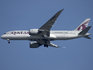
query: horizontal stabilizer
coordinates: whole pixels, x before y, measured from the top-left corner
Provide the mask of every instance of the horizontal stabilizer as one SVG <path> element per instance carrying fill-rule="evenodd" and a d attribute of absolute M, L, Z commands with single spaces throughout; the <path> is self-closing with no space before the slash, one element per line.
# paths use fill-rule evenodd
<path fill-rule="evenodd" d="M 91 27 L 90 25 L 89 27 L 88 27 L 79 33 L 78 35 L 85 35 Z"/>
<path fill-rule="evenodd" d="M 91 39 L 89 36 L 85 36 L 84 38 Z"/>

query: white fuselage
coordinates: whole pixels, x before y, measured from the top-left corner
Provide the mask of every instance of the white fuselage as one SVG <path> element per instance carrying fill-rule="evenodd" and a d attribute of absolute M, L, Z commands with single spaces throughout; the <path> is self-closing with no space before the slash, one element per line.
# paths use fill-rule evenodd
<path fill-rule="evenodd" d="M 22 31 L 24 30 L 19 30 L 17 31 L 11 31 L 7 32 L 0 37 L 3 39 L 16 40 L 26 40 L 37 41 L 39 39 L 44 39 L 44 37 L 41 37 L 33 35 L 29 35 L 29 31 L 27 30 Z M 87 34 L 82 36 L 77 34 L 81 31 L 58 31 L 52 30 L 51 32 L 50 30 L 50 35 L 49 39 L 52 40 L 65 40 L 77 38 L 87 36 L 85 35 L 90 35 L 88 32 Z"/>

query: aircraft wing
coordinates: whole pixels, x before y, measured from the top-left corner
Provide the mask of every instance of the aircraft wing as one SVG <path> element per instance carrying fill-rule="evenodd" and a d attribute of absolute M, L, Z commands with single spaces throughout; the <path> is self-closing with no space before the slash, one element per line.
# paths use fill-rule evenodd
<path fill-rule="evenodd" d="M 35 35 L 37 36 L 41 36 L 48 37 L 50 36 L 50 30 L 53 25 L 57 19 L 60 14 L 64 9 L 63 9 L 59 11 L 50 19 L 41 27 L 39 29 L 39 34 Z"/>
<path fill-rule="evenodd" d="M 37 43 L 44 45 L 50 46 L 51 47 L 60 48 L 60 46 L 58 46 L 52 43 L 49 42 L 51 41 L 42 40 L 41 41 L 37 41 Z"/>
<path fill-rule="evenodd" d="M 39 30 L 50 30 L 53 25 L 57 19 L 60 14 L 64 9 L 63 9 L 59 11 L 50 19 L 41 27 L 40 26 Z"/>
<path fill-rule="evenodd" d="M 49 46 L 58 48 L 59 46 L 56 45 L 51 43 L 50 42 L 49 38 L 50 34 L 50 30 L 53 25 L 57 19 L 60 14 L 64 9 L 63 9 L 59 11 L 53 16 L 53 17 L 46 22 L 43 26 L 39 28 L 39 33 L 35 36 L 40 36 L 44 37 L 44 38 L 43 42 L 42 40 L 40 41 L 36 41 L 40 44 L 43 44 Z"/>

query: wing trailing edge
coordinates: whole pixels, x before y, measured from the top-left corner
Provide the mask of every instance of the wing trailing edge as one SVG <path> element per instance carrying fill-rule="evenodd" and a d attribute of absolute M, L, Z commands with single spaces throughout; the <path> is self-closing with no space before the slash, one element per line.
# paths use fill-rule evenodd
<path fill-rule="evenodd" d="M 48 46 L 55 47 L 55 48 L 59 48 L 60 47 L 52 43 L 49 43 Z"/>

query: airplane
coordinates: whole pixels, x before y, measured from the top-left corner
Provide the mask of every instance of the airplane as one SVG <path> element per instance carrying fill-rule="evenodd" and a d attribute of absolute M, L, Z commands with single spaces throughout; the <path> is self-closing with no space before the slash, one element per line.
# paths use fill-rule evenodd
<path fill-rule="evenodd" d="M 17 30 L 9 31 L 5 33 L 1 36 L 2 39 L 6 39 L 8 42 L 9 44 L 10 42 L 10 40 L 29 40 L 34 42 L 30 42 L 30 48 L 37 48 L 41 46 L 42 45 L 44 45 L 44 47 L 48 47 L 48 46 L 57 48 L 61 46 L 59 46 L 54 44 L 49 41 L 60 40 L 66 40 L 78 38 L 85 37 L 83 38 L 92 39 L 89 37 L 90 33 L 87 33 L 91 27 L 92 26 L 87 27 L 89 23 L 90 19 L 91 18 L 88 18 L 79 25 L 75 30 L 69 31 L 56 30 L 52 30 L 50 31 L 51 28 L 57 19 L 60 14 L 64 9 L 63 9 L 59 11 L 51 18 L 42 26 L 38 29 L 34 29 L 24 30 Z"/>

